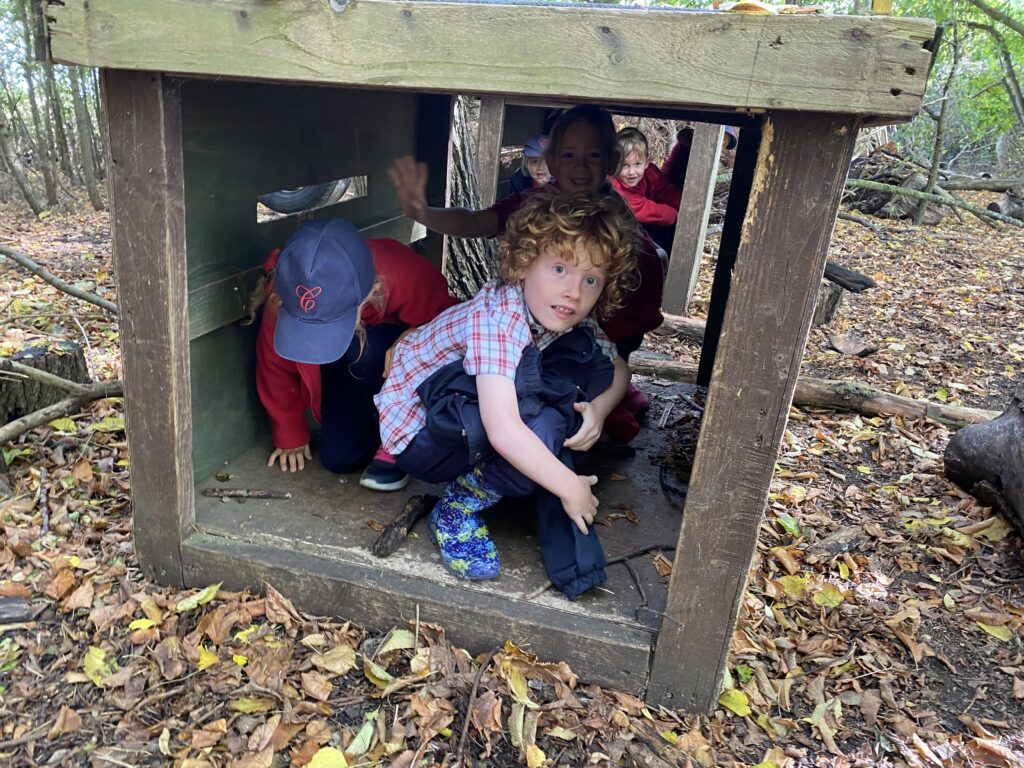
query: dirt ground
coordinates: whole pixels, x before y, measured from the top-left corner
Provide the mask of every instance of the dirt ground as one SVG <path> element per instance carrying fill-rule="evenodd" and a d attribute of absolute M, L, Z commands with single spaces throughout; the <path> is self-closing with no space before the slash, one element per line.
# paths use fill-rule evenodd
<path fill-rule="evenodd" d="M 0 626 L 0 760 L 11 766 L 58 765 L 127 766 L 436 765 L 541 766 L 1011 766 L 1024 765 L 1024 563 L 1019 535 L 1001 518 L 944 479 L 941 458 L 951 430 L 933 421 L 794 408 L 786 431 L 732 647 L 725 690 L 714 713 L 697 717 L 646 706 L 635 697 L 581 683 L 567 666 L 508 645 L 475 660 L 446 640 L 443 626 L 398 627 L 385 637 L 344 622 L 299 614 L 270 584 L 263 596 L 209 589 L 182 593 L 146 582 L 133 554 L 123 414 L 119 400 L 105 400 L 1 447 L 11 467 L 0 481 L 0 597 L 28 602 L 30 617 Z M 1024 374 L 1024 229 L 990 227 L 969 217 L 925 229 L 881 220 L 882 234 L 840 220 L 829 258 L 876 278 L 877 288 L 845 297 L 835 321 L 811 332 L 802 374 L 860 381 L 908 397 L 1001 411 Z M 117 324 L 96 307 L 68 298 L 4 260 L 0 262 L 1 355 L 27 343 L 62 337 L 83 344 L 94 379 L 120 377 Z M 0 207 L 0 244 L 27 254 L 64 279 L 116 301 L 111 275 L 109 225 L 105 214 L 64 210 L 39 221 L 11 207 Z M 697 432 L 700 411 L 667 398 L 664 381 L 641 381 L 653 404 L 644 429 L 665 430 L 676 451 L 659 459 L 664 492 L 678 501 Z M 693 363 L 700 351 L 689 341 L 651 335 L 643 353 Z M 846 356 L 832 347 L 855 334 L 874 350 L 861 356 Z M 706 258 L 694 314 L 704 311 L 714 258 Z M 653 565 L 668 574 L 671 552 Z"/>

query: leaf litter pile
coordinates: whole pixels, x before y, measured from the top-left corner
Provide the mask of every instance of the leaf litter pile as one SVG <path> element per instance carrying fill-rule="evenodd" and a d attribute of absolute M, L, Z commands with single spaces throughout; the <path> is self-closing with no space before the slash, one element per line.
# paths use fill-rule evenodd
<path fill-rule="evenodd" d="M 541 659 L 496 637 L 494 650 L 475 658 L 446 641 L 444 627 L 410 622 L 381 636 L 343 621 L 301 614 L 269 583 L 260 594 L 162 588 L 144 579 L 133 552 L 125 436 L 120 400 L 101 400 L 1 447 L 10 467 L 0 478 L 0 605 L 28 605 L 28 616 L 0 624 L 0 760 L 4 765 L 179 766 L 532 766 L 924 766 L 1024 766 L 1024 566 L 1020 539 L 1005 520 L 944 479 L 941 456 L 951 431 L 935 421 L 792 409 L 716 710 L 708 716 L 686 716 L 581 682 L 562 661 Z M 834 322 L 812 331 L 802 372 L 808 375 L 856 380 L 908 397 L 1001 410 L 1024 373 L 1024 243 L 1021 230 L 950 220 L 934 228 L 887 225 L 882 235 L 840 220 L 829 258 L 876 278 L 877 289 L 847 297 Z M 61 337 L 82 344 L 95 379 L 120 376 L 116 323 L 4 261 L 0 266 L 1 355 L 28 343 Z M 108 223 L 103 213 L 54 214 L 41 222 L 5 209 L 0 242 L 25 253 L 65 280 L 112 300 Z M 645 428 L 674 430 L 677 443 L 692 450 L 695 418 L 650 419 Z M 692 363 L 699 352 L 692 344 L 656 337 L 647 348 Z M 708 264 L 697 300 L 707 302 Z"/>

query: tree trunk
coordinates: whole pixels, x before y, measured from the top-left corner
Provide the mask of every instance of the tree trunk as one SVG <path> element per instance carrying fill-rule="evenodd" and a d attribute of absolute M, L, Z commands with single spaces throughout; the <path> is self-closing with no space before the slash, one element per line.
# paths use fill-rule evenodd
<path fill-rule="evenodd" d="M 869 415 L 898 415 L 910 418 L 927 417 L 957 429 L 970 424 L 982 424 L 996 417 L 998 412 L 916 400 L 886 392 L 862 383 L 821 379 L 800 376 L 797 383 L 793 401 L 794 405 L 863 413 Z M 668 380 L 692 383 L 696 381 L 696 366 L 667 361 L 635 357 L 630 360 L 630 370 L 640 375 L 657 376 Z"/>
<path fill-rule="evenodd" d="M 466 299 L 473 297 L 486 282 L 496 275 L 495 245 L 492 239 L 482 239 L 446 238 L 448 244 L 444 270 L 453 295 Z M 475 162 L 472 154 L 469 97 L 458 96 L 456 102 L 452 135 L 451 171 L 450 186 L 451 192 L 450 207 L 480 208 L 480 196 L 475 175 Z"/>
<path fill-rule="evenodd" d="M 939 165 L 941 161 L 946 122 L 949 111 L 950 94 L 953 82 L 959 68 L 960 56 L 960 40 L 959 29 L 954 17 L 952 43 L 952 60 L 949 72 L 943 87 L 941 105 L 935 128 L 935 134 L 932 159 L 926 183 L 923 190 L 927 194 L 933 194 L 938 178 Z M 913 224 L 920 226 L 924 221 L 929 203 L 928 199 L 921 199 L 913 216 Z"/>
<path fill-rule="evenodd" d="M 994 7 L 988 5 L 982 0 L 967 0 L 972 4 L 988 16 L 1012 29 L 1024 37 L 1024 23 L 1018 22 L 1011 16 Z"/>
<path fill-rule="evenodd" d="M 48 346 L 34 346 L 23 348 L 7 358 L 0 358 L 0 423 L 8 423 L 25 415 L 57 402 L 67 396 L 67 392 L 32 379 L 18 377 L 10 373 L 9 360 L 47 372 L 76 383 L 85 383 L 89 381 L 83 352 L 80 346 L 71 342 L 61 342 Z"/>
<path fill-rule="evenodd" d="M 36 147 L 38 151 L 38 157 L 43 178 L 47 205 L 51 207 L 57 204 L 57 186 L 54 173 L 52 139 L 48 120 L 40 114 L 34 81 L 34 69 L 31 62 L 27 60 L 22 63 L 28 101 L 33 121 Z M 20 0 L 19 8 L 22 25 L 24 44 L 27 51 L 35 50 L 31 31 L 29 13 L 25 0 Z"/>
<path fill-rule="evenodd" d="M 950 440 L 944 455 L 945 471 L 948 478 L 986 504 L 994 507 L 1011 521 L 1024 536 L 1024 385 L 1020 385 L 1005 411 L 991 422 L 964 428 Z"/>
<path fill-rule="evenodd" d="M 37 216 L 42 212 L 43 208 L 29 182 L 17 156 L 16 150 L 9 141 L 9 135 L 5 116 L 0 112 L 0 157 L 10 172 L 30 209 Z"/>
<path fill-rule="evenodd" d="M 90 202 L 95 210 L 100 211 L 104 210 L 104 205 L 100 193 L 92 147 L 92 127 L 86 111 L 86 106 L 80 85 L 78 67 L 72 66 L 68 70 L 71 83 L 72 97 L 79 141 L 80 156 L 82 164 L 83 176 Z"/>
<path fill-rule="evenodd" d="M 62 105 L 53 70 L 52 63 L 46 62 L 43 65 L 44 69 L 47 100 L 50 107 L 50 115 L 54 129 L 55 147 L 59 166 L 66 177 L 73 183 L 77 183 L 79 177 L 75 172 L 62 111 Z"/>

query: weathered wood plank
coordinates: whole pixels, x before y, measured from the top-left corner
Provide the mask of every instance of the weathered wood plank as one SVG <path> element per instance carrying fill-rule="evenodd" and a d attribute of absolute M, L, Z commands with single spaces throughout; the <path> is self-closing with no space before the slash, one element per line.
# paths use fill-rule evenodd
<path fill-rule="evenodd" d="M 778 450 L 787 421 L 845 175 L 860 121 L 818 114 L 769 114 L 765 120 L 748 215 L 745 221 L 688 494 L 665 613 L 655 650 L 648 699 L 691 711 L 706 711 L 715 705 Z"/>
<path fill-rule="evenodd" d="M 325 0 L 224 0 L 198 3 L 193 0 L 62 0 L 47 5 L 51 51 L 57 61 L 110 68 L 139 69 L 186 74 L 472 93 L 536 95 L 628 104 L 686 104 L 735 109 L 811 110 L 909 119 L 919 111 L 930 55 L 922 46 L 932 40 L 935 26 L 931 20 L 853 16 L 759 15 L 664 10 L 552 7 L 361 0 L 336 13 Z"/>
<path fill-rule="evenodd" d="M 101 79 L 109 140 L 108 159 L 114 262 L 118 290 L 129 456 L 132 472 L 133 528 L 137 554 L 147 576 L 165 584 L 182 584 L 180 542 L 194 520 L 192 441 L 185 256 L 184 195 L 182 160 L 180 99 L 177 89 L 157 73 L 105 71 Z"/>
<path fill-rule="evenodd" d="M 495 202 L 499 168 L 500 154 L 504 129 L 505 101 L 502 97 L 486 96 L 481 98 L 476 150 L 476 167 L 481 206 L 488 207 Z"/>
<path fill-rule="evenodd" d="M 372 629 L 383 630 L 415 620 L 443 625 L 450 640 L 476 654 L 490 649 L 509 639 L 548 660 L 564 660 L 585 680 L 641 694 L 647 677 L 651 637 L 648 630 L 476 590 L 440 584 L 417 576 L 346 562 L 331 561 L 283 548 L 256 545 L 196 532 L 183 543 L 187 586 L 199 587 L 222 580 L 228 589 L 260 588 L 270 582 L 304 611 L 349 619 Z"/>
<path fill-rule="evenodd" d="M 709 216 L 714 193 L 724 131 L 722 125 L 702 123 L 695 126 L 676 227 L 663 301 L 663 309 L 674 314 L 686 314 L 699 274 Z"/>

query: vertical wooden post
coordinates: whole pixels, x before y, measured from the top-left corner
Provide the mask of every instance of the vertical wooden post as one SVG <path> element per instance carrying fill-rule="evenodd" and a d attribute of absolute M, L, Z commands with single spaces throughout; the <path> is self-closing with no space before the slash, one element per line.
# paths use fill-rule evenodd
<path fill-rule="evenodd" d="M 740 133 L 739 140 L 728 197 L 723 230 L 721 234 L 710 299 L 696 382 L 700 387 L 709 384 L 729 295 L 735 261 L 748 208 L 749 199 L 761 141 L 761 126 L 744 128 Z"/>
<path fill-rule="evenodd" d="M 118 291 L 127 431 L 132 484 L 132 509 L 136 551 L 146 576 L 161 583 L 183 585 L 180 544 L 194 524 L 194 480 L 193 476 L 184 199 L 180 95 L 176 86 L 158 73 L 103 70 L 102 80 L 108 138 L 108 160 L 114 264 Z"/>
<path fill-rule="evenodd" d="M 450 203 L 449 180 L 452 148 L 451 143 L 455 98 L 444 94 L 418 94 L 417 101 L 415 148 L 415 157 L 428 165 L 427 203 L 432 206 L 447 207 Z M 448 241 L 447 237 L 427 229 L 421 246 L 439 267 L 447 258 Z"/>
<path fill-rule="evenodd" d="M 682 522 L 665 611 L 654 654 L 647 700 L 692 712 L 708 711 L 715 705 L 773 471 L 799 371 L 836 212 L 860 122 L 858 117 L 806 113 L 770 113 L 765 119 L 751 195 L 737 255 L 732 289 L 726 312 Z"/>
<path fill-rule="evenodd" d="M 475 161 L 481 208 L 489 207 L 495 203 L 500 161 L 500 154 L 505 114 L 505 98 L 497 96 L 485 96 L 480 98 L 480 108 Z"/>
<path fill-rule="evenodd" d="M 694 129 L 690 154 L 675 233 L 663 301 L 665 311 L 676 314 L 686 314 L 699 274 L 708 220 L 714 193 L 724 130 L 721 125 L 700 122 Z"/>

